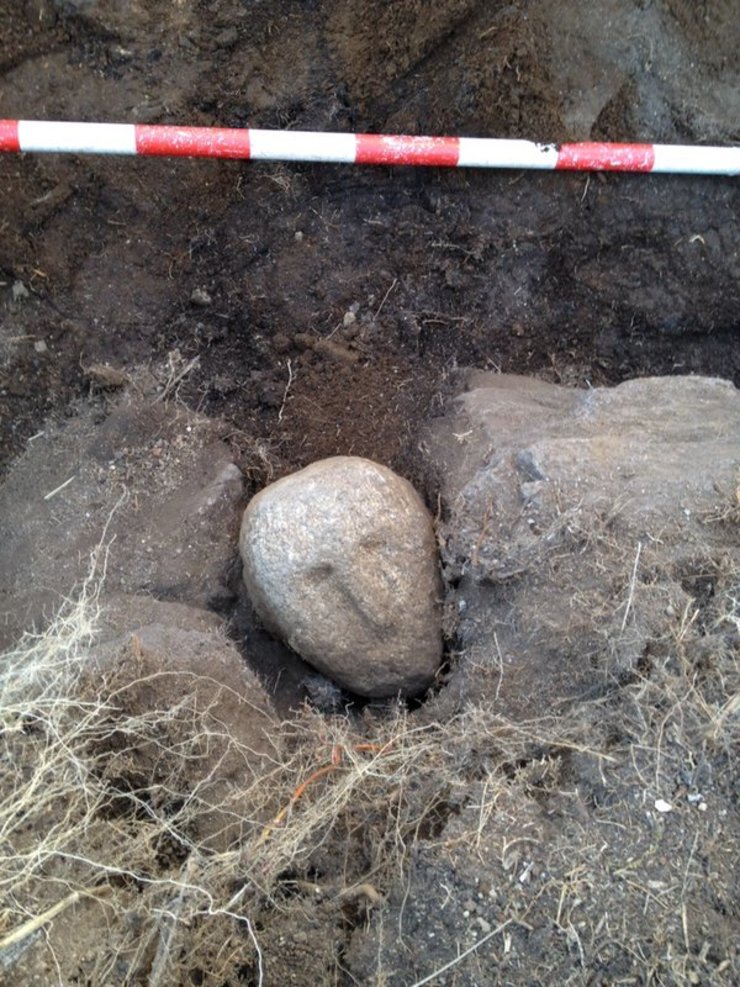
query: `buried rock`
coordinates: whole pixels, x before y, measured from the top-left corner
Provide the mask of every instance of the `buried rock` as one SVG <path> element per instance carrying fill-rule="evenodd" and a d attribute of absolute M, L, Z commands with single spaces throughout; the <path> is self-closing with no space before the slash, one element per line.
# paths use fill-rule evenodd
<path fill-rule="evenodd" d="M 244 580 L 256 611 L 270 631 L 283 639 L 302 657 L 346 689 L 369 698 L 418 694 L 430 685 L 441 661 L 440 586 L 435 535 L 427 509 L 411 485 L 388 469 L 363 458 L 338 456 L 320 461 L 265 488 L 248 505 L 241 528 L 240 549 L 244 564 Z"/>
<path fill-rule="evenodd" d="M 277 724 L 268 696 L 235 647 L 223 633 L 221 621 L 215 614 L 179 603 L 159 601 L 145 595 L 114 594 L 103 598 L 95 646 L 85 660 L 80 691 L 86 702 L 98 702 L 102 711 L 115 709 L 119 730 L 106 731 L 97 754 L 121 812 L 148 806 L 149 824 L 160 815 L 175 853 L 186 832 L 192 851 L 225 852 L 245 844 L 274 812 L 264 781 L 274 767 Z"/>
<path fill-rule="evenodd" d="M 429 713 L 442 719 L 464 703 L 495 702 L 498 712 L 523 720 L 561 709 L 565 701 L 599 696 L 634 677 L 648 677 L 653 666 L 669 669 L 683 650 L 720 656 L 734 649 L 740 533 L 737 522 L 740 493 L 740 392 L 727 380 L 692 377 L 642 378 L 613 387 L 578 390 L 518 376 L 474 373 L 445 416 L 430 423 L 423 440 L 450 511 L 439 532 L 444 541 L 441 557 L 449 587 L 446 618 L 455 623 L 458 658 L 444 694 Z"/>

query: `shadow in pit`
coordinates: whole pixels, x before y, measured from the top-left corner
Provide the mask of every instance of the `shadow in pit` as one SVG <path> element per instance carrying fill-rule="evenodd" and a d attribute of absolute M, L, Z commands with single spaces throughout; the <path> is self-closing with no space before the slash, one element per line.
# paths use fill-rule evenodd
<path fill-rule="evenodd" d="M 212 601 L 210 607 L 225 619 L 228 634 L 235 643 L 247 664 L 258 676 L 270 696 L 278 715 L 285 718 L 305 703 L 323 714 L 358 716 L 367 708 L 379 712 L 397 710 L 400 705 L 411 711 L 418 709 L 443 688 L 447 680 L 455 654 L 454 641 L 446 641 L 441 665 L 434 683 L 422 696 L 408 698 L 392 697 L 385 699 L 371 699 L 343 689 L 306 662 L 295 652 L 265 629 L 250 603 L 242 578 L 241 559 L 236 555 L 230 567 L 226 583 L 227 592 L 219 598 L 218 603 Z"/>

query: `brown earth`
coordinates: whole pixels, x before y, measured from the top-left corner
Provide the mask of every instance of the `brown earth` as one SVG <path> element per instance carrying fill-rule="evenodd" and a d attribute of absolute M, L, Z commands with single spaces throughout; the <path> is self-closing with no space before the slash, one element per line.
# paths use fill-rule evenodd
<path fill-rule="evenodd" d="M 121 159 L 6 156 L 0 163 L 4 200 L 0 255 L 3 294 L 3 458 L 16 454 L 49 414 L 89 392 L 84 367 L 104 361 L 118 367 L 165 362 L 173 350 L 200 361 L 178 392 L 185 401 L 270 441 L 282 472 L 334 452 L 361 454 L 410 471 L 410 436 L 421 411 L 436 399 L 449 367 L 473 364 L 579 383 L 610 383 L 645 373 L 701 372 L 738 378 L 737 183 L 730 179 L 537 175 Z M 503 5 L 460 0 L 440 5 L 407 2 L 390 5 L 237 3 L 129 4 L 5 0 L 1 111 L 5 116 L 475 134 L 551 139 L 600 137 L 698 141 L 737 139 L 737 28 L 731 1 L 711 5 L 619 3 L 603 0 L 585 12 L 567 3 Z M 296 332 L 343 341 L 362 357 L 355 365 L 305 348 Z M 200 308 L 189 300 L 196 288 L 207 290 L 213 303 Z M 357 321 L 345 331 L 342 317 L 355 305 Z M 278 414 L 290 374 L 295 375 L 282 416 Z M 20 281 L 30 297 L 12 294 Z"/>
<path fill-rule="evenodd" d="M 2 598 L 4 628 L 15 633 L 33 608 L 72 588 L 114 496 L 105 471 L 118 470 L 136 495 L 116 533 L 125 543 L 125 570 L 109 573 L 114 588 L 211 608 L 226 617 L 282 713 L 305 697 L 302 665 L 259 631 L 239 594 L 234 521 L 208 557 L 190 512 L 217 464 L 232 456 L 246 478 L 243 500 L 270 480 L 327 455 L 359 454 L 389 465 L 417 484 L 436 513 L 439 483 L 418 448 L 421 425 L 441 413 L 461 366 L 516 373 L 581 387 L 661 374 L 705 374 L 740 383 L 738 183 L 731 178 L 542 174 L 8 155 L 0 159 L 0 460 L 25 521 L 3 500 L 5 564 L 14 595 Z M 525 743 L 514 726 L 458 712 L 446 732 L 408 714 L 431 744 L 416 748 L 386 710 L 366 709 L 350 727 L 308 721 L 322 748 L 399 738 L 385 775 L 363 776 L 315 848 L 280 869 L 253 906 L 264 971 L 240 925 L 199 954 L 201 909 L 168 983 L 412 985 L 457 957 L 473 940 L 507 923 L 486 947 L 430 982 L 453 984 L 731 984 L 738 972 L 736 860 L 738 829 L 730 747 L 720 730 L 732 712 L 734 657 L 686 650 L 689 630 L 681 624 L 679 666 L 628 682 L 560 727 L 541 723 Z M 734 0 L 597 0 L 593 3 L 454 0 L 166 3 L 0 0 L 0 115 L 8 118 L 101 120 L 525 137 L 731 143 L 740 140 L 740 27 Z M 90 902 L 80 910 L 91 927 L 75 952 L 73 908 L 47 954 L 36 940 L 34 964 L 0 971 L 16 984 L 153 983 L 157 959 L 95 953 L 112 917 Z M 737 574 L 687 573 L 685 586 L 707 625 L 723 619 L 718 601 L 732 599 Z M 711 792 L 715 799 L 703 816 L 693 804 L 657 817 L 642 781 L 650 772 L 668 799 Z M 714 518 L 733 544 L 737 523 L 733 491 L 723 491 Z M 85 483 L 33 508 L 67 476 L 57 446 Z M 121 875 L 129 924 L 149 886 Z M 22 916 L 41 912 L 59 898 L 42 892 L 17 906 Z M 154 558 L 134 549 L 142 532 L 161 554 Z M 191 569 L 165 553 L 177 537 Z M 707 728 L 700 703 L 723 710 Z M 275 792 L 285 802 L 294 786 L 285 781 Z M 74 511 L 91 511 L 86 527 Z"/>

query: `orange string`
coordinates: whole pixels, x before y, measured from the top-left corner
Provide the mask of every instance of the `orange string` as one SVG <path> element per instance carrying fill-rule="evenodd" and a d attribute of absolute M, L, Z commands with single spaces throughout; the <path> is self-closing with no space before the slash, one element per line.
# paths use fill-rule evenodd
<path fill-rule="evenodd" d="M 262 845 L 269 837 L 275 828 L 282 823 L 292 807 L 298 802 L 308 788 L 316 781 L 341 768 L 342 753 L 343 749 L 340 745 L 335 745 L 332 749 L 331 762 L 324 765 L 317 769 L 306 779 L 295 788 L 287 805 L 280 810 L 271 822 L 264 829 L 257 843 L 258 846 Z M 364 743 L 352 745 L 350 749 L 357 752 L 365 752 L 384 753 L 390 748 L 390 742 L 383 745 L 372 743 Z"/>

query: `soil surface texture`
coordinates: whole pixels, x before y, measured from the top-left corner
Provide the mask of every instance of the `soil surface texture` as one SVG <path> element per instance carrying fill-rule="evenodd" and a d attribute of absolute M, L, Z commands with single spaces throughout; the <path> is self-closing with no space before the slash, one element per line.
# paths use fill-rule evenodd
<path fill-rule="evenodd" d="M 11 649 L 3 661 L 0 718 L 0 984 L 261 987 L 314 984 L 341 987 L 614 985 L 723 987 L 740 982 L 737 771 L 740 603 L 740 484 L 731 449 L 682 522 L 628 530 L 558 528 L 575 587 L 587 558 L 590 594 L 546 593 L 558 559 L 503 573 L 483 507 L 479 537 L 462 524 L 456 463 L 482 475 L 506 443 L 488 435 L 474 463 L 456 398 L 482 371 L 585 391 L 645 377 L 703 375 L 731 402 L 740 383 L 740 185 L 737 178 L 543 173 L 12 154 L 0 158 L 0 645 Z M 0 0 L 0 117 L 524 138 L 733 144 L 740 141 L 740 20 L 735 0 L 393 0 L 193 0 Z M 429 697 L 412 703 L 368 702 L 341 691 L 268 634 L 245 599 L 237 543 L 242 508 L 263 486 L 321 458 L 360 455 L 392 468 L 417 487 L 434 517 L 445 583 L 445 661 Z M 515 648 L 528 614 L 518 612 L 503 634 L 498 619 L 512 600 L 537 601 L 536 629 L 560 621 L 549 646 L 579 671 L 519 670 L 518 701 L 499 689 L 498 647 Z M 608 650 L 648 597 L 656 615 L 634 653 L 611 675 Z M 38 646 L 17 643 L 23 630 L 45 628 L 61 606 L 64 616 Z M 578 643 L 560 613 L 578 610 Z M 575 505 L 547 504 L 553 516 L 571 518 Z"/>

